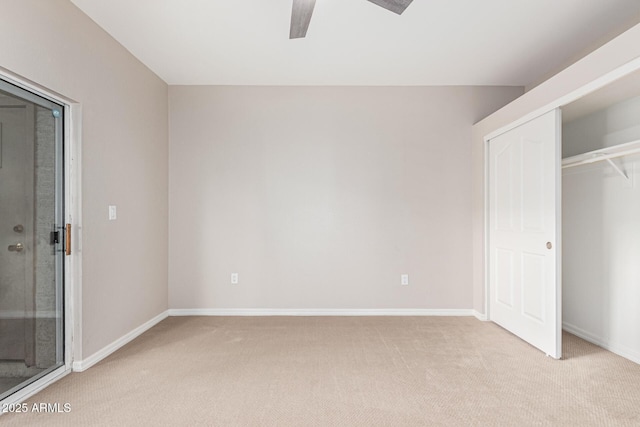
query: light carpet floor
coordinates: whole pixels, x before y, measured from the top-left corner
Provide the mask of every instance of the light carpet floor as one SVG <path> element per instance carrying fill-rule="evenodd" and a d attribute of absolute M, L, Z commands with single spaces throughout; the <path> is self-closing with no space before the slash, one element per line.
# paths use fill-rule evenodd
<path fill-rule="evenodd" d="M 464 317 L 171 317 L 85 372 L 71 374 L 30 399 L 27 403 L 70 403 L 71 413 L 34 413 L 2 415 L 0 425 L 16 426 L 376 426 L 527 426 L 531 425 L 572 426 L 640 425 L 640 366 L 571 335 L 564 334 L 564 360 L 555 361 L 494 324 Z"/>

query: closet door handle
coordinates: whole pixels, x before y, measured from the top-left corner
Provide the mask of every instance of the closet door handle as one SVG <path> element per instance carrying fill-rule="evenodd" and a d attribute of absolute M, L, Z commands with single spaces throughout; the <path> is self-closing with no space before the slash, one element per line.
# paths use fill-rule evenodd
<path fill-rule="evenodd" d="M 553 246 L 551 242 L 547 242 L 546 245 L 547 249 L 552 249 Z"/>

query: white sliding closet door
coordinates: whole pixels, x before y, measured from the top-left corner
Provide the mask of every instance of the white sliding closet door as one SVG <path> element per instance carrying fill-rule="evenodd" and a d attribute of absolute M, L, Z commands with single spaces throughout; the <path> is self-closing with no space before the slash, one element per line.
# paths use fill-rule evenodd
<path fill-rule="evenodd" d="M 553 357 L 561 358 L 561 347 L 560 218 L 561 164 L 560 141 L 561 123 L 560 110 L 556 109 L 490 140 L 489 145 L 489 198 L 490 202 L 489 223 L 489 312 L 491 320 Z"/>

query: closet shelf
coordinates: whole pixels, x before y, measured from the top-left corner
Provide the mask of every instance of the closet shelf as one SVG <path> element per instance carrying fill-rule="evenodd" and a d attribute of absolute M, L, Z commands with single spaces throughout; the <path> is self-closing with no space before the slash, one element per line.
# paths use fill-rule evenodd
<path fill-rule="evenodd" d="M 640 140 L 630 142 L 626 143 L 600 149 L 569 157 L 562 159 L 562 168 L 568 168 L 585 164 L 594 163 L 600 161 L 604 161 L 616 158 L 633 154 L 640 153 Z"/>

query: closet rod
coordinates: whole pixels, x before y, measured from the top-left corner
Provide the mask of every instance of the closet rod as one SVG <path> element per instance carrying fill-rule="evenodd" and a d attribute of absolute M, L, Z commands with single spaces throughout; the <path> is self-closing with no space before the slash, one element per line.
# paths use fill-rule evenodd
<path fill-rule="evenodd" d="M 596 150 L 582 154 L 566 158 L 562 160 L 562 169 L 581 165 L 593 163 L 606 160 L 612 163 L 610 160 L 616 158 L 633 154 L 640 153 L 640 140 Z"/>

